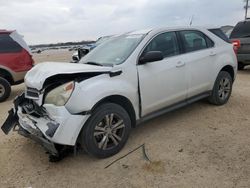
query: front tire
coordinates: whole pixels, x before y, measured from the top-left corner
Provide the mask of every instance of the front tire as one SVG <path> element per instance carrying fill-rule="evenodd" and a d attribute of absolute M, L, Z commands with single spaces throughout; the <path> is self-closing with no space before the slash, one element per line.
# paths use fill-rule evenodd
<path fill-rule="evenodd" d="M 232 79 L 231 75 L 227 72 L 225 71 L 221 71 L 218 75 L 216 80 L 211 94 L 209 98 L 209 102 L 215 105 L 222 105 L 226 104 L 231 95 L 232 89 Z"/>
<path fill-rule="evenodd" d="M 2 78 L 0 78 L 0 102 L 2 102 L 6 100 L 10 95 L 11 91 L 11 87 L 9 83 L 6 79 Z"/>
<path fill-rule="evenodd" d="M 84 126 L 80 138 L 80 142 L 83 147 L 86 151 L 88 153 L 96 157 L 101 158 L 105 158 L 117 154 L 124 146 L 128 139 L 131 128 L 131 120 L 126 110 L 119 105 L 112 103 L 105 103 L 96 108 L 87 122 Z"/>

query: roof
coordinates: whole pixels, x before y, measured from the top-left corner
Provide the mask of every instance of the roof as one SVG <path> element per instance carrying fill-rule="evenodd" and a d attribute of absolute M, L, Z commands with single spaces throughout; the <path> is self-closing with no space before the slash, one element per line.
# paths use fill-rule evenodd
<path fill-rule="evenodd" d="M 163 31 L 179 30 L 195 29 L 201 29 L 199 30 L 206 29 L 207 29 L 207 27 L 191 26 L 185 26 L 179 27 L 181 26 L 177 26 L 175 27 L 157 27 L 152 29 L 138 30 L 131 32 L 128 33 L 131 34 L 141 34 L 156 33 Z M 211 27 L 211 29 L 214 28 L 221 28 L 219 27 Z"/>
<path fill-rule="evenodd" d="M 131 35 L 136 35 L 139 34 L 137 35 L 142 34 L 146 34 L 150 32 L 151 31 L 153 30 L 151 29 L 146 29 L 142 30 L 138 30 L 130 32 L 128 33 Z"/>
<path fill-rule="evenodd" d="M 13 31 L 2 29 L 0 29 L 0 34 L 9 34 L 13 32 Z"/>
<path fill-rule="evenodd" d="M 237 22 L 240 23 L 249 22 L 250 20 L 250 18 L 248 18 L 244 20 Z"/>

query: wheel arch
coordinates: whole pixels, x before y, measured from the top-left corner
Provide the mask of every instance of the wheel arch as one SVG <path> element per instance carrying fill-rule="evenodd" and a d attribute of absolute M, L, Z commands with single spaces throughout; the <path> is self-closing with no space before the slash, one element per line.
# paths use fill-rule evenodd
<path fill-rule="evenodd" d="M 15 83 L 14 82 L 13 78 L 10 72 L 2 68 L 0 68 L 0 77 L 4 78 L 5 79 L 11 84 Z"/>
<path fill-rule="evenodd" d="M 235 77 L 235 74 L 234 69 L 231 65 L 227 65 L 225 66 L 220 70 L 221 71 L 219 72 L 224 71 L 229 73 L 233 81 Z"/>
<path fill-rule="evenodd" d="M 121 95 L 113 95 L 105 97 L 99 101 L 92 107 L 91 111 L 92 111 L 99 106 L 104 103 L 106 103 L 108 102 L 117 104 L 121 106 L 126 110 L 129 115 L 131 119 L 132 128 L 133 127 L 137 126 L 136 125 L 136 114 L 133 106 L 130 100 L 127 98 Z"/>

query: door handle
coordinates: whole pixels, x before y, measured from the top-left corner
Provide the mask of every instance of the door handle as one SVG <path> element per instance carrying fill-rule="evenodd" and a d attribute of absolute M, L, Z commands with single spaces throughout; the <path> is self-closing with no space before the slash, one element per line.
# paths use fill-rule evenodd
<path fill-rule="evenodd" d="M 185 63 L 181 61 L 179 61 L 178 63 L 177 61 L 176 67 L 179 68 L 185 66 Z"/>
<path fill-rule="evenodd" d="M 216 56 L 216 53 L 212 51 L 211 53 L 210 51 L 210 56 Z"/>

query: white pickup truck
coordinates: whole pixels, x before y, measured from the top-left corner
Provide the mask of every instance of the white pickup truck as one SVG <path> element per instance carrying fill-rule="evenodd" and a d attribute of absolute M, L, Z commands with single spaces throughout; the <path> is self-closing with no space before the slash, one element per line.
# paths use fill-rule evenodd
<path fill-rule="evenodd" d="M 83 58 L 79 64 L 61 63 L 55 63 L 49 62 L 36 65 L 25 77 L 26 88 L 24 93 L 16 98 L 14 102 L 14 108 L 9 111 L 9 115 L 2 128 L 6 135 L 14 127 L 20 134 L 38 141 L 54 156 L 60 155 L 61 148 L 68 146 L 81 146 L 91 155 L 101 158 L 109 157 L 119 152 L 127 141 L 131 128 L 142 122 L 162 114 L 181 107 L 206 97 L 212 104 L 221 105 L 227 103 L 232 91 L 233 82 L 236 76 L 237 64 L 236 56 L 232 45 L 219 38 L 211 32 L 206 29 L 191 27 L 182 28 L 166 28 L 137 31 L 114 37 L 97 47 Z"/>

